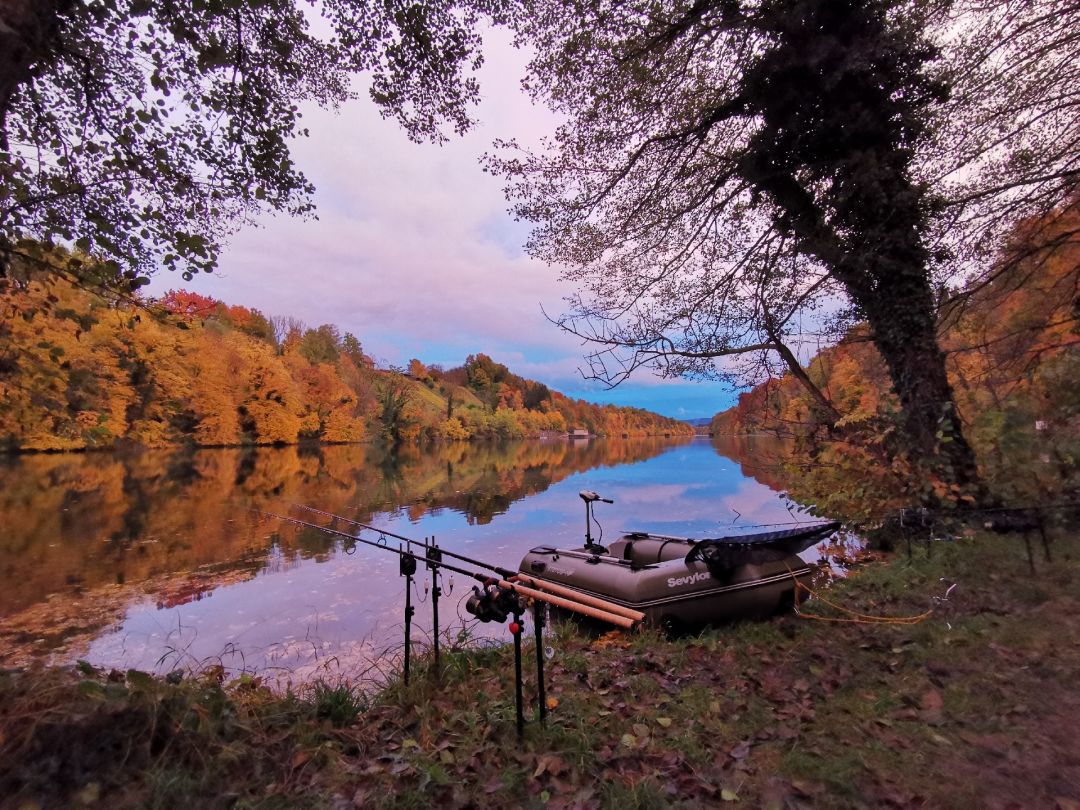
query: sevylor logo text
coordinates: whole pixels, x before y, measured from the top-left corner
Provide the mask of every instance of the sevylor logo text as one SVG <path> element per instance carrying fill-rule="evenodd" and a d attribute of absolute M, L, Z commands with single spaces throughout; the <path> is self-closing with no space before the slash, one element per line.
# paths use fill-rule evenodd
<path fill-rule="evenodd" d="M 681 577 L 671 577 L 667 579 L 667 587 L 672 588 L 680 586 L 694 584 L 703 580 L 709 579 L 711 575 L 707 572 L 700 572 L 692 575 Z"/>

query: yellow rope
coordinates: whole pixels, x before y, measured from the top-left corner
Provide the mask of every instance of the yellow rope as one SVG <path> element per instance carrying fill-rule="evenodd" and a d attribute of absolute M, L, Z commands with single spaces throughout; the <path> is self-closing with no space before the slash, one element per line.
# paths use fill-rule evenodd
<path fill-rule="evenodd" d="M 786 567 L 794 582 L 797 590 L 801 589 L 824 604 L 840 612 L 848 615 L 848 617 L 830 617 L 809 613 L 803 613 L 799 608 L 799 600 L 797 594 L 794 603 L 794 610 L 799 617 L 804 619 L 838 623 L 914 625 L 923 621 L 932 615 L 932 609 L 920 615 L 903 617 L 874 616 L 860 613 L 840 605 L 818 594 L 809 587 L 800 581 L 785 561 Z"/>

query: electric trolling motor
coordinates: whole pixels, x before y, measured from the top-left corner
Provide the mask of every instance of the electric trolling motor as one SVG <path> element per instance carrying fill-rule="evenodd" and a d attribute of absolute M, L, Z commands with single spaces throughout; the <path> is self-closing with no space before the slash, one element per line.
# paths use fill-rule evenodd
<path fill-rule="evenodd" d="M 611 499 L 603 498 L 594 491 L 584 490 L 579 492 L 579 495 L 585 503 L 586 515 L 586 536 L 585 548 L 596 553 L 606 553 L 607 549 L 598 543 L 594 543 L 591 536 L 591 524 L 593 520 L 592 511 L 593 504 L 598 501 L 610 504 L 615 502 Z"/>

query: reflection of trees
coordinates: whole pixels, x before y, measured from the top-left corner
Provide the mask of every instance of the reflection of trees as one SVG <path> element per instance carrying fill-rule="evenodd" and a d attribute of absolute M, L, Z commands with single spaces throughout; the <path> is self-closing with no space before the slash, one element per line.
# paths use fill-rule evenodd
<path fill-rule="evenodd" d="M 0 535 L 0 617 L 24 608 L 52 593 L 74 594 L 113 582 L 133 587 L 203 566 L 220 565 L 224 577 L 238 561 L 276 549 L 286 559 L 325 556 L 334 546 L 325 536 L 269 524 L 251 510 L 285 513 L 293 504 L 308 504 L 367 522 L 375 515 L 405 509 L 413 520 L 444 508 L 464 513 L 471 523 L 486 523 L 520 499 L 542 491 L 570 475 L 596 467 L 647 460 L 673 445 L 671 440 L 637 439 L 573 445 L 566 442 L 456 443 L 419 450 L 404 446 L 393 452 L 367 445 L 325 446 L 316 454 L 299 447 L 152 452 L 129 455 L 106 453 L 23 456 L 0 459 L 0 524 L 8 529 Z"/>
<path fill-rule="evenodd" d="M 815 513 L 832 518 L 848 520 L 875 518 L 911 503 L 905 488 L 905 476 L 896 472 L 879 449 L 841 441 L 822 441 L 812 437 L 798 440 L 765 435 L 714 436 L 713 445 L 717 453 L 738 463 L 742 474 L 786 494 L 792 501 L 813 506 Z"/>
<path fill-rule="evenodd" d="M 796 452 L 794 440 L 765 435 L 717 435 L 712 438 L 712 445 L 718 454 L 737 463 L 743 475 L 778 491 L 787 491 L 793 484 L 790 467 Z"/>

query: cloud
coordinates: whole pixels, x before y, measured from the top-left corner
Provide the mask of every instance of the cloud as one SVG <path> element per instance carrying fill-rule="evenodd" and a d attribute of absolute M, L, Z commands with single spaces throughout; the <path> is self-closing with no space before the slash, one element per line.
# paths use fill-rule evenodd
<path fill-rule="evenodd" d="M 646 398 L 654 408 L 679 386 L 644 375 L 618 394 L 603 393 L 602 386 L 585 383 L 578 372 L 583 352 L 578 341 L 550 324 L 541 309 L 558 314 L 571 287 L 558 279 L 558 270 L 526 257 L 521 248 L 529 229 L 507 215 L 501 180 L 483 172 L 478 160 L 496 137 L 514 137 L 528 144 L 553 128 L 557 120 L 549 111 L 533 106 L 518 84 L 527 60 L 502 31 L 487 36 L 486 62 L 480 76 L 483 97 L 477 130 L 442 146 L 413 144 L 364 97 L 343 107 L 338 113 L 314 108 L 304 110 L 304 123 L 312 135 L 295 143 L 295 160 L 316 187 L 317 220 L 267 215 L 235 235 L 221 257 L 220 274 L 200 277 L 185 286 L 230 302 L 254 307 L 268 314 L 289 314 L 313 325 L 332 323 L 357 335 L 369 353 L 400 365 L 416 355 L 428 362 L 459 364 L 468 353 L 486 352 L 524 376 L 540 379 L 557 388 L 572 386 L 574 395 L 629 404 L 632 394 L 652 390 Z M 162 292 L 179 280 L 168 274 L 154 281 L 154 292 Z M 664 410 L 692 412 L 685 402 L 672 400 Z"/>

